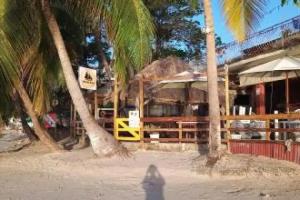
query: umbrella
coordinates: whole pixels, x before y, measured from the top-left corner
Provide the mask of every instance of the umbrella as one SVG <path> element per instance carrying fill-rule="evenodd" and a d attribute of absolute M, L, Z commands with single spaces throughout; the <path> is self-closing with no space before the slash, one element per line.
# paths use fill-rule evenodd
<path fill-rule="evenodd" d="M 286 109 L 288 113 L 289 111 L 289 78 L 292 78 L 299 77 L 300 73 L 300 60 L 299 58 L 291 57 L 285 57 L 260 65 L 259 65 L 248 70 L 244 71 L 239 74 L 240 76 L 240 85 L 243 86 L 255 85 L 261 83 L 272 82 L 280 80 L 285 80 L 286 82 Z"/>

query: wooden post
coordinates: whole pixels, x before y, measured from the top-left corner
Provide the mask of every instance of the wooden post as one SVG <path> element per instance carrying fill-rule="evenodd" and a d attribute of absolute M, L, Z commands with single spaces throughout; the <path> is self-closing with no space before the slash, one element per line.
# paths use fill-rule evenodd
<path fill-rule="evenodd" d="M 141 119 L 145 118 L 144 117 L 144 81 L 142 76 L 139 80 L 139 112 L 140 118 Z M 144 126 L 144 122 L 141 120 L 140 120 L 140 137 L 141 138 L 140 141 L 142 143 L 144 143 L 144 130 L 143 132 Z"/>
<path fill-rule="evenodd" d="M 270 127 L 270 119 L 267 119 L 266 122 L 265 126 L 266 128 L 266 140 L 269 141 L 270 141 L 270 134 L 271 136 Z"/>
<path fill-rule="evenodd" d="M 289 113 L 289 79 L 288 72 L 286 72 L 286 79 L 285 83 L 286 82 L 285 86 L 286 86 L 285 88 L 286 92 L 285 90 L 286 94 L 286 113 Z"/>
<path fill-rule="evenodd" d="M 264 115 L 266 110 L 265 107 L 265 87 L 264 83 L 259 83 L 258 86 L 257 84 L 255 88 L 256 92 L 255 90 L 256 96 L 256 114 Z"/>
<path fill-rule="evenodd" d="M 94 93 L 94 118 L 97 120 L 99 118 L 98 107 L 98 102 L 97 89 Z"/>
<path fill-rule="evenodd" d="M 178 122 L 179 128 L 179 143 L 183 142 L 182 141 L 183 132 L 182 127 L 182 122 L 180 121 Z"/>
<path fill-rule="evenodd" d="M 226 116 L 229 116 L 230 114 L 230 110 L 229 89 L 229 75 L 228 66 L 226 63 L 225 68 L 225 108 Z M 229 151 L 230 130 L 229 132 L 229 130 L 231 121 L 230 120 L 226 120 L 226 133 L 227 145 Z"/>
<path fill-rule="evenodd" d="M 119 100 L 118 95 L 118 80 L 117 76 L 115 76 L 114 83 L 114 113 L 113 117 L 114 116 L 113 118 L 114 122 L 113 120 L 114 126 L 114 135 L 116 139 L 117 137 L 117 125 L 118 127 L 116 120 L 117 122 L 118 112 L 118 98 Z"/>

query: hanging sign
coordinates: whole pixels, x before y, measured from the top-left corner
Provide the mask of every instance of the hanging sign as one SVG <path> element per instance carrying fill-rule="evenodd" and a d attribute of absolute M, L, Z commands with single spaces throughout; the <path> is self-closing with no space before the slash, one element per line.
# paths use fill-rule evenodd
<path fill-rule="evenodd" d="M 97 81 L 96 70 L 83 67 L 79 67 L 79 83 L 81 88 L 86 89 L 92 90 L 96 90 L 97 86 Z"/>

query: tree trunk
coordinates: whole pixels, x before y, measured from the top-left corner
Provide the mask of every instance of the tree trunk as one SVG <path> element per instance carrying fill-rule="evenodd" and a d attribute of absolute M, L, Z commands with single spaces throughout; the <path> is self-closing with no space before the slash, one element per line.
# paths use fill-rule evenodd
<path fill-rule="evenodd" d="M 33 129 L 29 126 L 26 120 L 27 116 L 26 112 L 21 109 L 21 111 L 20 116 L 23 129 L 23 130 L 30 140 L 31 142 L 36 141 L 38 140 L 38 136 L 34 133 Z"/>
<path fill-rule="evenodd" d="M 20 101 L 21 101 L 19 96 L 16 92 L 14 95 L 14 100 L 16 108 L 16 110 L 18 113 L 20 117 L 24 133 L 27 135 L 31 142 L 34 141 L 35 141 L 39 138 L 34 134 L 34 132 L 29 126 L 27 123 L 26 118 L 26 114 L 23 110 L 22 105 Z"/>
<path fill-rule="evenodd" d="M 124 149 L 122 145 L 115 140 L 113 136 L 106 131 L 106 130 L 99 126 L 93 117 L 90 113 L 87 105 L 82 94 L 76 78 L 74 73 L 72 67 L 59 27 L 54 15 L 53 14 L 50 7 L 49 0 L 41 0 L 43 13 L 46 20 L 53 39 L 58 52 L 66 83 L 68 89 L 73 102 L 77 110 L 89 137 L 94 153 L 100 156 L 107 156 L 112 155 Z"/>
<path fill-rule="evenodd" d="M 39 121 L 34 111 L 32 103 L 27 93 L 27 92 L 23 86 L 22 83 L 20 83 L 16 85 L 16 89 L 21 99 L 29 117 L 31 118 L 33 125 L 35 133 L 39 138 L 41 142 L 45 144 L 52 150 L 56 151 L 60 150 L 59 146 L 56 143 L 51 137 L 46 130 L 44 130 Z"/>
<path fill-rule="evenodd" d="M 218 85 L 218 80 L 216 60 L 215 43 L 215 37 L 213 17 L 212 10 L 211 0 L 204 0 L 204 10 L 205 16 L 206 32 L 207 54 L 207 68 L 208 90 L 209 114 L 209 152 L 210 156 L 215 157 L 220 155 L 221 147 L 221 142 L 220 119 L 220 110 L 219 106 Z"/>

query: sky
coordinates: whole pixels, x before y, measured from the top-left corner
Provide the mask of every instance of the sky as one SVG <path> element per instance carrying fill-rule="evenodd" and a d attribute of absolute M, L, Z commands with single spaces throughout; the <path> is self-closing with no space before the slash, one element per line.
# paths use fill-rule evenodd
<path fill-rule="evenodd" d="M 267 28 L 273 25 L 294 17 L 298 15 L 300 15 L 300 8 L 293 5 L 292 1 L 287 5 L 283 7 L 280 6 L 280 0 L 272 0 L 268 1 L 270 2 L 268 6 L 267 13 L 264 18 L 261 22 L 257 29 L 257 31 Z M 217 34 L 221 37 L 223 43 L 227 43 L 233 41 L 234 39 L 231 33 L 227 27 L 225 23 L 225 19 L 221 11 L 221 8 L 219 4 L 219 0 L 213 0 L 213 10 L 215 26 L 215 30 Z"/>

